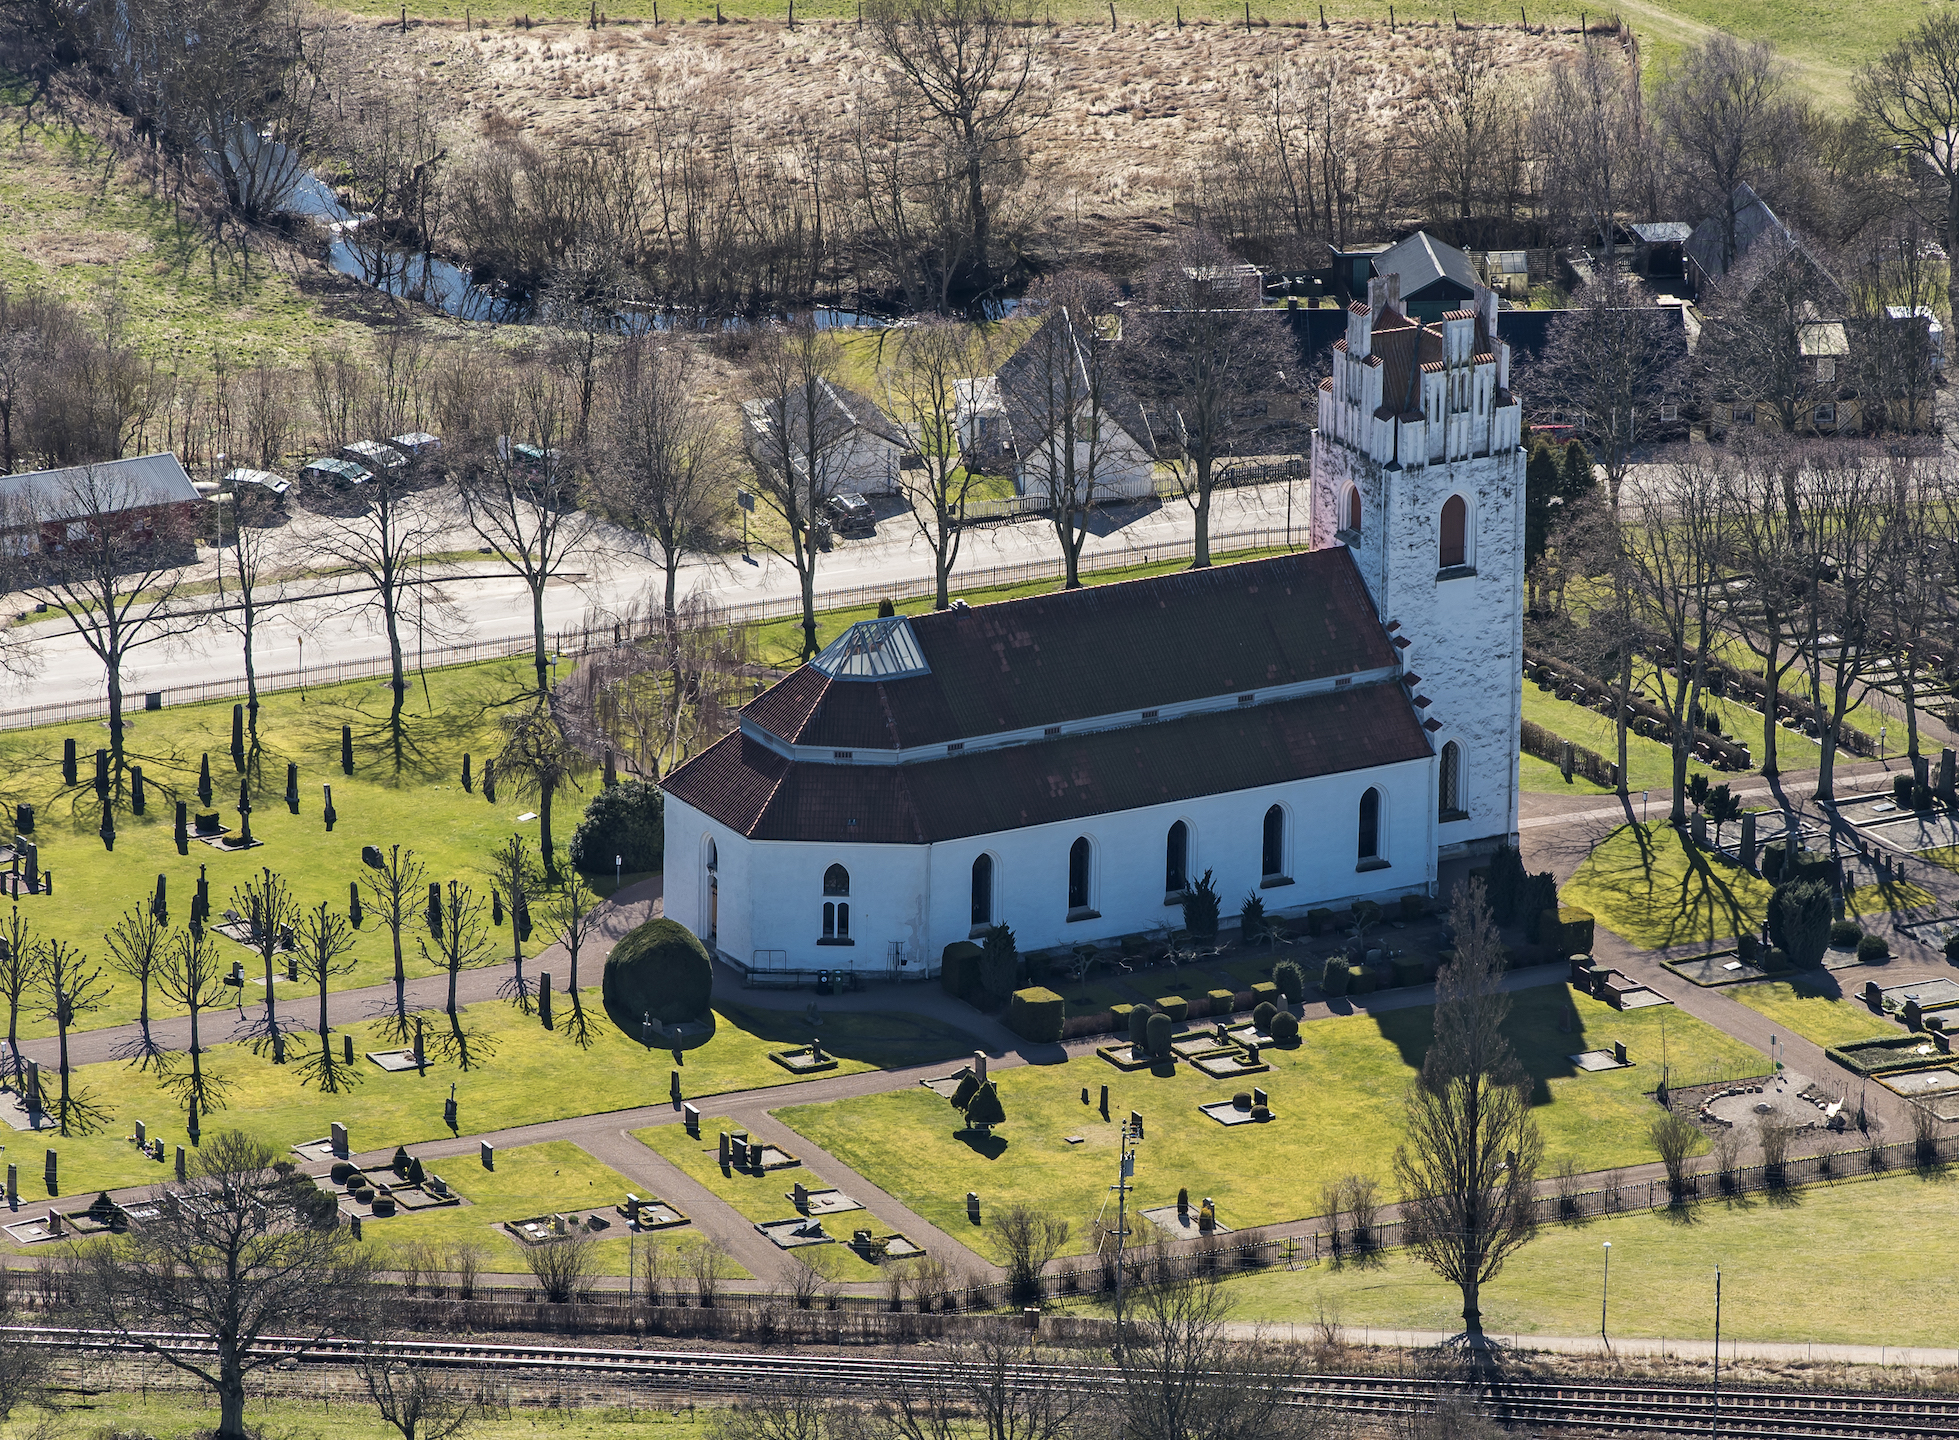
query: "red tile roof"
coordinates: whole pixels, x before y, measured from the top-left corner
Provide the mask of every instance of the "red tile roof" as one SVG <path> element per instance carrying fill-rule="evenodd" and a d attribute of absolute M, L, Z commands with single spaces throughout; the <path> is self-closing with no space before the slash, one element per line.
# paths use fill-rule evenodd
<path fill-rule="evenodd" d="M 919 844 L 1098 816 L 1147 806 L 1428 757 L 1433 752 L 1420 722 L 1398 685 L 1377 683 L 1324 694 L 903 765 L 868 765 L 792 762 L 739 733 L 729 735 L 661 781 L 671 796 L 756 840 Z"/>
<path fill-rule="evenodd" d="M 885 749 L 921 747 L 1389 667 L 1397 661 L 1348 550 L 1337 547 L 911 617 L 911 629 L 931 673 L 884 681 L 832 679 L 806 665 L 744 706 L 744 719 L 789 743 L 839 749 Z"/>

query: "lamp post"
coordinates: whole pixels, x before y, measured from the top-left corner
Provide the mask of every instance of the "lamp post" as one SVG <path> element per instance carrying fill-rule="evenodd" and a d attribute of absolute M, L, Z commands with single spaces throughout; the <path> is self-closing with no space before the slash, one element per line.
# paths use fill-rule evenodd
<path fill-rule="evenodd" d="M 1603 1243 L 1603 1265 L 1601 1303 L 1601 1338 L 1609 1348 L 1609 1338 L 1607 1332 L 1607 1304 L 1609 1293 L 1609 1265 L 1611 1242 L 1608 1240 Z"/>
<path fill-rule="evenodd" d="M 1650 814 L 1650 790 L 1642 790 L 1642 826 L 1648 822 Z"/>

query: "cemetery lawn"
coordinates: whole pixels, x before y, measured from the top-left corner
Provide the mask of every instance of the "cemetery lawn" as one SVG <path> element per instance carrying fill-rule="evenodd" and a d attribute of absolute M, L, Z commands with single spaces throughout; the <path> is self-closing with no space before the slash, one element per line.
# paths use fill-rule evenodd
<path fill-rule="evenodd" d="M 836 1074 L 864 1068 L 893 1069 L 967 1056 L 982 1043 L 963 1029 L 898 1011 L 850 1011 L 825 1013 L 813 1031 L 801 1011 L 779 1010 L 724 1000 L 715 1007 L 722 1019 L 774 1050 L 805 1046 L 818 1033 L 826 1053 L 854 1063 L 840 1070 L 819 1073 Z M 771 1071 L 796 1079 L 791 1073 L 768 1061 Z M 772 1075 L 754 1088 L 778 1082 Z"/>
<path fill-rule="evenodd" d="M 390 1247 L 424 1243 L 445 1252 L 462 1243 L 482 1245 L 485 1273 L 526 1275 L 525 1247 L 503 1228 L 504 1222 L 623 1203 L 626 1194 L 644 1188 L 602 1164 L 568 1140 L 496 1151 L 494 1171 L 485 1171 L 475 1156 L 457 1157 L 428 1165 L 470 1203 L 364 1222 L 364 1239 L 380 1251 L 385 1268 Z M 629 1261 L 629 1244 L 623 1217 L 611 1214 L 612 1229 L 593 1241 L 593 1274 L 625 1275 Z M 707 1243 L 689 1226 L 653 1234 L 686 1247 Z M 736 1263 L 724 1257 L 732 1278 L 753 1278 Z"/>
<path fill-rule="evenodd" d="M 542 1432 L 557 1440 L 703 1440 L 711 1434 L 718 1409 L 707 1405 L 689 1413 L 602 1407 L 574 1408 L 552 1405 L 546 1423 L 521 1400 L 510 1413 L 473 1420 L 467 1433 L 476 1440 L 535 1440 Z M 157 1440 L 195 1440 L 208 1435 L 215 1421 L 216 1407 L 203 1402 L 209 1392 L 151 1387 L 138 1392 L 71 1392 L 77 1428 L 69 1432 L 58 1416 L 68 1408 L 63 1393 L 55 1395 L 62 1408 L 54 1412 L 55 1434 L 145 1436 Z M 346 1392 L 313 1400 L 248 1397 L 245 1417 L 254 1434 L 272 1436 L 331 1436 L 333 1440 L 399 1440 L 399 1432 L 383 1422 L 363 1393 Z M 31 1435 L 33 1410 L 16 1411 L 16 1435 Z"/>
<path fill-rule="evenodd" d="M 1615 791 L 1591 782 L 1575 772 L 1570 782 L 1566 782 L 1557 766 L 1530 754 L 1520 754 L 1520 788 L 1523 792 L 1591 796 L 1613 795 Z"/>
<path fill-rule="evenodd" d="M 1861 1001 L 1842 997 L 1837 978 L 1825 972 L 1815 977 L 1788 981 L 1762 981 L 1727 987 L 1727 995 L 1813 1043 L 1827 1047 L 1880 1038 L 1894 1038 L 1902 1032 L 1897 1025 L 1873 1015 Z"/>
<path fill-rule="evenodd" d="M 1590 910 L 1598 922 L 1645 950 L 1705 943 L 1761 928 L 1773 888 L 1768 882 L 1712 852 L 1694 849 L 1664 819 L 1621 826 L 1601 840 L 1560 890 L 1560 901 Z M 1932 893 L 1909 881 L 1852 888 L 1846 897 L 1847 911 L 1858 916 L 1876 916 L 1935 903 Z"/>
<path fill-rule="evenodd" d="M 1948 1253 L 1959 1214 L 1959 1182 L 1944 1171 L 1930 1178 L 1902 1170 L 1876 1179 L 1861 1178 L 1799 1189 L 1778 1200 L 1754 1197 L 1696 1205 L 1688 1216 L 1640 1209 L 1575 1225 L 1547 1225 L 1481 1293 L 1485 1324 L 1491 1335 L 1586 1335 L 1599 1329 L 1601 1243 L 1612 1241 L 1609 1326 L 1612 1336 L 1709 1339 L 1713 1329 L 1713 1271 L 1719 1264 L 1724 1278 L 1722 1334 L 1744 1340 L 1893 1345 L 1948 1345 L 1951 1319 L 1939 1306 L 1899 1305 L 1899 1295 L 1922 1283 L 1927 1257 Z M 1277 1269 L 1227 1281 L 1235 1321 L 1311 1324 L 1323 1310 L 1352 1333 L 1367 1327 L 1460 1331 L 1460 1295 L 1406 1250 L 1395 1250 L 1364 1263 L 1312 1266 L 1290 1273 Z"/>
<path fill-rule="evenodd" d="M 976 1191 L 985 1217 L 1022 1202 L 1071 1223 L 1073 1253 L 1087 1250 L 1086 1228 L 1105 1203 L 1117 1156 L 1117 1125 L 1133 1109 L 1143 1113 L 1146 1133 L 1133 1203 L 1144 1209 L 1173 1204 L 1179 1187 L 1217 1198 L 1221 1221 L 1234 1229 L 1318 1214 L 1321 1185 L 1354 1173 L 1372 1176 L 1392 1200 L 1391 1154 L 1401 1131 L 1403 1093 L 1414 1077 L 1432 1030 L 1430 1007 L 1318 1020 L 1303 1026 L 1298 1049 L 1266 1052 L 1273 1066 L 1266 1074 L 1232 1082 L 1212 1080 L 1182 1063 L 1170 1075 L 1118 1071 L 1092 1053 L 1060 1064 L 996 1070 L 1006 1122 L 987 1138 L 965 1132 L 946 1100 L 923 1088 L 774 1111 L 789 1126 L 975 1250 L 997 1259 L 991 1234 L 967 1220 L 964 1196 Z M 1547 1168 L 1569 1156 L 1585 1171 L 1652 1160 L 1645 1132 L 1656 1111 L 1647 1095 L 1659 1080 L 1663 1027 L 1676 1083 L 1761 1071 L 1758 1053 L 1671 1007 L 1621 1013 L 1560 983 L 1515 992 L 1507 1033 L 1535 1081 L 1536 1117 L 1545 1137 Z M 1195 1109 L 1255 1083 L 1268 1090 L 1276 1119 L 1269 1124 L 1224 1127 Z M 1585 1075 L 1567 1057 L 1623 1040 L 1636 1064 L 1629 1068 Z M 1110 1119 L 1080 1099 L 1084 1087 L 1094 1103 L 1103 1084 L 1110 1086 Z M 1579 1024 L 1567 1034 L 1559 1031 L 1560 1011 L 1574 1006 Z"/>
<path fill-rule="evenodd" d="M 1522 680 L 1522 717 L 1546 728 L 1561 738 L 1593 751 L 1608 761 L 1617 761 L 1616 728 L 1609 718 L 1576 703 L 1558 699 L 1552 691 L 1541 689 L 1533 680 Z M 1628 734 L 1628 781 L 1631 791 L 1672 787 L 1672 755 L 1669 747 L 1636 734 Z M 1580 778 L 1567 788 L 1556 766 L 1542 761 L 1550 775 L 1549 786 L 1525 786 L 1534 789 L 1550 788 L 1551 793 L 1610 793 L 1595 787 L 1579 791 Z"/>
<path fill-rule="evenodd" d="M 297 903 L 348 913 L 349 883 L 368 872 L 359 857 L 363 846 L 401 844 L 426 864 L 430 881 L 465 880 L 485 899 L 491 850 L 515 832 L 538 844 L 538 824 L 516 819 L 537 806 L 500 786 L 496 805 L 460 787 L 459 764 L 467 751 L 477 772 L 495 742 L 498 712 L 519 695 L 528 669 L 522 658 L 429 672 L 427 700 L 418 681 L 410 692 L 401 768 L 394 767 L 386 724 L 390 699 L 385 679 L 269 694 L 262 701 L 258 731 L 262 748 L 254 771 L 252 829 L 263 845 L 231 854 L 192 840 L 181 857 L 173 841 L 175 798 L 186 799 L 193 814 L 215 809 L 235 831 L 241 775 L 230 755 L 232 704 L 223 702 L 144 713 L 138 694 L 125 738 L 129 761 L 143 767 L 148 801 L 143 817 L 129 814 L 126 776 L 110 853 L 98 835 L 101 807 L 93 788 L 93 751 L 107 744 L 106 721 L 91 721 L 0 733 L 0 803 L 9 822 L 18 803 L 35 805 L 40 863 L 54 871 L 54 894 L 25 897 L 19 904 L 42 937 L 62 939 L 101 959 L 104 933 L 126 909 L 149 902 L 163 873 L 172 923 L 185 923 L 201 866 L 206 870 L 214 919 L 234 906 L 232 892 L 268 866 L 288 881 Z M 358 933 L 354 971 L 335 980 L 334 989 L 375 985 L 393 979 L 392 947 L 387 930 L 370 911 Z M 135 986 L 110 973 L 108 999 L 75 1028 L 97 1028 L 134 1019 L 139 1005 Z M 554 806 L 554 837 L 561 866 L 585 800 L 574 790 Z M 262 996 L 256 952 L 220 937 L 222 954 L 245 962 L 248 996 Z M 415 941 L 426 933 L 419 920 L 403 935 L 404 957 L 411 976 L 431 973 Z M 61 768 L 63 738 L 77 739 L 79 788 L 64 787 Z M 352 777 L 340 772 L 341 725 L 354 726 L 356 766 Z M 287 761 L 299 764 L 299 815 L 290 814 L 284 800 Z M 200 757 L 209 752 L 214 799 L 207 808 L 196 797 Z M 52 1025 L 30 1010 L 20 1017 L 22 1038 L 52 1033 Z M 329 834 L 322 822 L 322 784 L 331 784 L 338 822 Z M 508 926 L 488 932 L 504 958 L 511 952 Z M 526 947 L 533 954 L 548 943 L 540 924 Z M 177 1014 L 153 994 L 152 1015 Z"/>
<path fill-rule="evenodd" d="M 795 1218 L 799 1214 L 790 1198 L 797 1181 L 812 1190 L 834 1187 L 807 1163 L 761 1175 L 724 1169 L 718 1162 L 718 1134 L 739 1127 L 727 1117 L 702 1115 L 700 1141 L 687 1134 L 684 1125 L 660 1125 L 632 1131 L 632 1137 L 669 1161 L 753 1223 Z M 863 1259 L 842 1243 L 788 1250 L 784 1252 L 833 1279 L 844 1281 L 877 1280 L 885 1271 Z M 867 1225 L 876 1230 L 883 1228 L 866 1210 L 821 1217 L 826 1232 L 842 1242 L 848 1240 L 851 1230 Z"/>
<path fill-rule="evenodd" d="M 489 1001 L 463 1009 L 464 1022 L 492 1049 L 486 1060 L 466 1073 L 432 1059 L 427 1074 L 386 1073 L 361 1057 L 359 1086 L 332 1096 L 302 1085 L 296 1061 L 318 1043 L 308 1034 L 295 1036 L 283 1068 L 239 1045 L 220 1045 L 205 1051 L 204 1070 L 233 1082 L 226 1109 L 203 1118 L 206 1133 L 231 1126 L 283 1148 L 326 1136 L 333 1121 L 347 1123 L 355 1153 L 451 1137 L 441 1111 L 454 1081 L 463 1135 L 668 1101 L 672 1052 L 646 1049 L 605 1020 L 597 986 L 582 992 L 598 1038 L 582 1052 L 564 1033 L 565 997 L 557 997 L 557 1031 L 548 1031 L 504 1001 Z M 114 1062 L 78 1068 L 72 1082 L 111 1110 L 110 1118 L 91 1135 L 62 1138 L 50 1130 L 17 1139 L 8 1158 L 20 1163 L 24 1198 L 42 1197 L 41 1150 L 57 1150 L 61 1191 L 67 1195 L 165 1181 L 171 1166 L 142 1159 L 128 1140 L 139 1118 L 171 1148 L 184 1141 L 182 1107 L 149 1076 Z M 683 1053 L 682 1087 L 692 1097 L 790 1084 L 798 1077 L 767 1058 L 776 1044 L 719 1021 L 714 1036 Z M 357 1056 L 386 1047 L 372 1021 L 342 1030 L 354 1037 Z M 226 1035 L 235 1014 L 208 1016 L 209 1034 Z M 876 1067 L 847 1057 L 832 1074 L 850 1074 Z M 43 1080 L 51 1095 L 57 1079 L 50 1067 Z M 430 1030 L 448 1023 L 437 1011 Z"/>

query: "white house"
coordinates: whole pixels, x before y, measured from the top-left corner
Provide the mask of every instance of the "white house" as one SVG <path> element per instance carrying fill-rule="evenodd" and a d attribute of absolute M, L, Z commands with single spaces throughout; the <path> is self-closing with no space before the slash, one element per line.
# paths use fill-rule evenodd
<path fill-rule="evenodd" d="M 1095 362 L 1088 349 L 1111 342 L 1081 333 L 1064 309 L 1049 317 L 994 375 L 957 382 L 957 427 L 967 464 L 993 474 L 1010 469 L 1020 495 L 1044 495 L 1055 470 L 1064 465 L 1070 437 L 1063 432 L 1071 417 L 1076 476 L 1092 475 L 1094 501 L 1146 498 L 1154 494 L 1155 456 L 1147 415 L 1135 397 L 1107 372 L 1114 367 Z"/>
<path fill-rule="evenodd" d="M 875 401 L 849 388 L 825 379 L 817 381 L 816 414 L 817 447 L 823 454 L 825 492 L 856 492 L 866 494 L 896 494 L 901 460 L 917 448 L 909 436 Z M 793 426 L 809 424 L 799 400 L 784 408 L 763 400 L 749 400 L 742 405 L 744 437 L 751 451 L 766 464 L 773 463 L 779 444 L 770 435 L 778 409 L 787 409 Z M 800 454 L 808 445 L 806 437 L 795 435 L 793 448 Z"/>
<path fill-rule="evenodd" d="M 858 623 L 806 665 L 743 707 L 740 729 L 666 776 L 666 911 L 745 971 L 931 973 L 946 945 L 1005 922 L 1024 951 L 1180 925 L 1179 892 L 1208 869 L 1230 915 L 1253 893 L 1276 915 L 1435 890 L 1440 861 L 1515 841 L 1524 462 L 1493 296 L 1426 326 L 1400 311 L 1391 276 L 1353 310 L 1313 437 L 1313 551 L 977 607 Z"/>

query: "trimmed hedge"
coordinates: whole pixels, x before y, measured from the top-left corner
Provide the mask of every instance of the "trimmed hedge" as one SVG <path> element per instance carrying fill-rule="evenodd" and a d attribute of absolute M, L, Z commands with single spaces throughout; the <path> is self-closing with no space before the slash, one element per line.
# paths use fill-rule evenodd
<path fill-rule="evenodd" d="M 1321 984 L 1321 988 L 1324 994 L 1330 997 L 1346 995 L 1348 988 L 1350 976 L 1345 962 L 1337 958 L 1328 962 Z"/>
<path fill-rule="evenodd" d="M 1146 1026 L 1146 1048 L 1157 1059 L 1170 1057 L 1174 1025 L 1168 1014 L 1158 1013 L 1150 1016 Z"/>
<path fill-rule="evenodd" d="M 1155 1003 L 1157 1010 L 1167 1016 L 1174 1023 L 1181 1023 L 1189 1017 L 1190 1005 L 1183 997 L 1172 995 L 1159 998 Z"/>
<path fill-rule="evenodd" d="M 677 922 L 662 918 L 641 924 L 619 941 L 603 964 L 602 995 L 608 1012 L 635 1034 L 642 1016 L 648 1013 L 664 1024 L 698 1020 L 709 1014 L 713 979 L 712 963 L 703 944 L 692 932 Z"/>
<path fill-rule="evenodd" d="M 1581 907 L 1560 905 L 1541 911 L 1536 926 L 1536 940 L 1556 951 L 1561 959 L 1576 954 L 1590 954 L 1593 948 L 1595 933 L 1595 916 Z"/>
<path fill-rule="evenodd" d="M 1860 961 L 1869 961 L 1888 957 L 1890 953 L 1888 942 L 1884 936 L 1877 934 L 1864 934 L 1857 942 L 1856 953 Z"/>
<path fill-rule="evenodd" d="M 1953 1056 L 1934 1051 L 1929 1056 L 1916 1053 L 1927 1045 L 1926 1037 L 1915 1033 L 1826 1049 L 1828 1057 L 1859 1075 L 1872 1076 L 1948 1066 L 1953 1063 Z"/>
<path fill-rule="evenodd" d="M 1265 1001 L 1270 1001 L 1276 1003 L 1280 995 L 1280 987 L 1272 981 L 1255 982 L 1250 988 L 1250 992 L 1254 997 L 1254 1004 Z"/>
<path fill-rule="evenodd" d="M 1058 1042 L 1062 1037 L 1065 1009 L 1063 997 L 1044 987 L 1032 987 L 1013 992 L 1010 999 L 1007 1018 L 1008 1028 L 1023 1038 L 1036 1043 Z"/>
<path fill-rule="evenodd" d="M 1306 976 L 1304 970 L 1295 960 L 1284 960 L 1275 965 L 1273 972 L 1273 981 L 1278 991 L 1289 1001 L 1297 1002 L 1303 998 L 1306 987 Z"/>
<path fill-rule="evenodd" d="M 967 1000 L 979 990 L 979 968 L 982 952 L 981 947 L 970 941 L 958 941 L 947 945 L 942 952 L 941 984 L 945 992 L 960 1000 Z"/>
<path fill-rule="evenodd" d="M 1428 977 L 1428 963 L 1419 957 L 1402 957 L 1392 961 L 1395 987 L 1404 987 L 1422 984 Z"/>
<path fill-rule="evenodd" d="M 1235 992 L 1228 989 L 1213 989 L 1207 993 L 1210 1015 L 1215 1016 L 1229 1015 L 1234 1009 Z"/>

